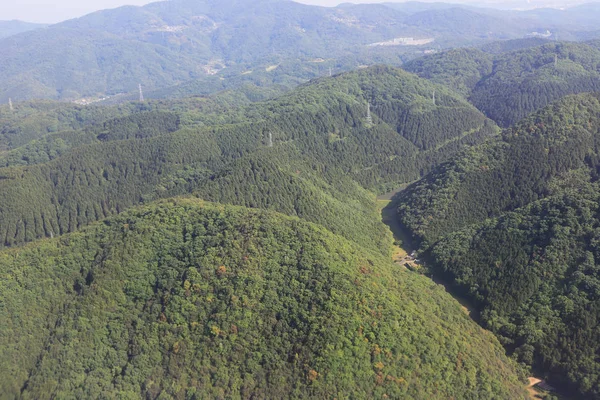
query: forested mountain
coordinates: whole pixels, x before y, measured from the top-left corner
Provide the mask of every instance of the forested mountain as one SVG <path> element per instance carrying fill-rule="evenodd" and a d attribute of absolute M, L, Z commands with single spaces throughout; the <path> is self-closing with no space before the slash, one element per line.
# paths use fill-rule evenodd
<path fill-rule="evenodd" d="M 0 21 L 0 39 L 20 33 L 42 28 L 47 25 L 41 24 L 31 23 L 22 21 L 14 20 L 8 21 Z"/>
<path fill-rule="evenodd" d="M 153 108 L 145 104 L 128 103 L 120 106 L 108 107 L 83 106 L 69 103 L 50 101 L 34 101 L 30 102 L 15 104 L 12 110 L 7 106 L 0 107 L 0 151 L 13 150 L 52 133 L 81 130 L 85 127 L 100 124 L 111 119 L 128 115 L 138 112 L 149 111 Z"/>
<path fill-rule="evenodd" d="M 419 6 L 382 4 L 356 5 L 344 4 L 334 8 L 316 7 L 285 0 L 173 0 L 149 4 L 143 7 L 125 7 L 97 12 L 80 18 L 53 25 L 45 29 L 19 34 L 0 40 L 0 101 L 45 98 L 68 100 L 91 97 L 100 98 L 135 91 L 139 83 L 152 90 L 159 89 L 217 75 L 233 81 L 244 78 L 241 74 L 260 69 L 273 68 L 282 63 L 296 62 L 315 73 L 315 59 L 350 69 L 348 57 L 360 59 L 370 66 L 383 58 L 397 58 L 403 54 L 415 55 L 444 48 L 477 44 L 493 40 L 522 38 L 532 33 L 559 30 L 575 37 L 587 30 L 597 30 L 586 22 L 595 12 L 574 14 L 566 26 L 561 25 L 559 17 L 547 22 L 539 16 L 454 6 L 450 8 L 424 4 Z M 293 78 L 303 79 L 301 73 Z"/>
<path fill-rule="evenodd" d="M 375 212 L 371 197 L 357 186 L 385 191 L 416 179 L 465 145 L 477 143 L 496 132 L 495 125 L 457 95 L 448 90 L 400 70 L 387 67 L 375 67 L 319 80 L 274 100 L 252 104 L 223 113 L 219 107 L 198 108 L 193 101 L 184 109 L 185 102 L 164 103 L 170 111 L 160 109 L 134 114 L 74 132 L 50 135 L 6 154 L 4 160 L 12 167 L 0 169 L 0 221 L 0 235 L 3 245 L 10 246 L 43 237 L 65 233 L 144 201 L 199 190 L 206 198 L 250 206 L 263 206 L 323 223 L 334 232 L 359 241 L 362 245 L 381 248 L 376 224 L 365 223 Z M 294 189 L 286 192 L 274 190 L 259 191 L 255 199 L 248 188 L 237 190 L 237 184 L 248 184 L 246 164 L 236 165 L 236 160 L 254 165 L 261 180 L 276 182 L 295 179 Z M 303 184 L 307 192 L 323 191 L 323 201 L 309 206 L 300 204 L 294 191 Z M 371 207 L 353 207 L 354 202 L 370 203 Z M 371 122 L 367 116 L 368 103 L 371 107 Z M 264 154 L 253 158 L 252 154 L 259 150 Z M 362 230 L 373 225 L 368 236 Z M 335 216 L 353 216 L 344 221 Z M 214 189 L 201 192 L 208 185 Z"/>
<path fill-rule="evenodd" d="M 501 126 L 508 127 L 533 112 L 566 95 L 600 90 L 600 47 L 598 41 L 584 43 L 550 43 L 545 45 L 503 54 L 495 55 L 475 49 L 458 49 L 414 60 L 404 65 L 405 69 L 435 82 L 447 85 L 467 96 L 474 105 Z"/>
<path fill-rule="evenodd" d="M 600 94 L 579 92 L 600 92 L 600 44 L 549 42 L 546 38 L 592 36 L 600 10 L 590 5 L 570 10 L 503 11 L 435 3 L 370 4 L 315 7 L 284 0 L 171 0 L 138 7 L 121 7 L 0 39 L 0 394 L 0 398 L 39 399 L 70 398 L 231 399 L 309 398 L 528 399 L 524 381 L 531 371 L 578 398 L 600 398 L 600 267 Z M 400 229 L 407 230 L 426 265 L 415 269 L 387 225 L 397 203 Z M 473 304 L 485 332 L 447 292 L 420 272 L 435 274 Z M 387 208 L 375 195 L 396 192 L 405 187 Z M 407 69 L 392 68 L 425 53 L 437 53 L 405 64 Z M 443 48 L 476 45 L 439 53 Z"/>
<path fill-rule="evenodd" d="M 133 91 L 140 82 L 150 88 L 164 87 L 213 74 L 226 67 L 240 66 L 243 72 L 265 62 L 276 65 L 287 57 L 301 58 L 308 62 L 314 58 L 347 54 L 352 48 L 390 39 L 399 36 L 398 23 L 404 15 L 384 7 L 330 9 L 304 5 L 288 1 L 211 1 L 176 0 L 156 3 L 143 7 L 127 7 L 99 12 L 74 20 L 55 25 L 43 32 L 34 32 L 13 37 L 0 42 L 0 50 L 5 56 L 0 64 L 0 84 L 1 100 L 40 97 L 67 99 Z M 63 53 L 65 48 L 70 49 L 67 58 Z M 32 63 L 32 55 L 40 61 Z"/>
<path fill-rule="evenodd" d="M 482 312 L 482 322 L 499 336 L 506 347 L 522 361 L 533 365 L 548 376 L 554 384 L 586 398 L 597 398 L 600 394 L 600 371 L 598 367 L 600 302 L 598 287 L 598 229 L 600 225 L 598 176 L 600 155 L 600 94 L 583 94 L 568 97 L 530 116 L 507 130 L 498 138 L 467 150 L 414 185 L 401 195 L 399 217 L 428 251 L 432 262 L 439 272 L 456 283 L 460 291 L 474 301 Z"/>
<path fill-rule="evenodd" d="M 209 204 L 196 200 L 170 200 L 131 211 L 75 234 L 0 253 L 1 335 L 0 350 L 0 390 L 5 396 L 41 399 L 60 397 L 245 398 L 323 398 L 327 397 L 378 398 L 449 398 L 526 399 L 526 395 L 515 368 L 493 336 L 477 327 L 443 289 L 424 277 L 396 270 L 389 260 L 334 235 L 319 226 L 269 212 Z"/>

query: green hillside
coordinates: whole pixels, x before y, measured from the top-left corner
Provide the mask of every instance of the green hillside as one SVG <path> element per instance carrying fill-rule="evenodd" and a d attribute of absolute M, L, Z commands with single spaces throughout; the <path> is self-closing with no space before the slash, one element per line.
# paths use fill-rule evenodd
<path fill-rule="evenodd" d="M 486 53 L 476 50 L 455 50 L 430 56 L 407 63 L 403 68 L 438 83 L 448 85 L 468 97 L 472 104 L 501 126 L 508 127 L 535 111 L 567 95 L 600 90 L 600 52 L 596 43 L 553 43 L 518 51 L 496 55 Z"/>
<path fill-rule="evenodd" d="M 0 400 L 77 399 L 324 399 L 509 400 L 600 399 L 600 41 L 558 42 L 595 36 L 600 6 L 591 4 L 563 9 L 504 10 L 439 3 L 341 4 L 335 7 L 312 6 L 289 0 L 171 0 L 106 10 L 45 27 L 0 23 L 0 336 Z M 557 389 L 535 395 L 537 377 Z"/>
<path fill-rule="evenodd" d="M 409 188 L 400 197 L 399 217 L 402 222 L 423 245 L 435 271 L 456 285 L 459 292 L 472 300 L 480 311 L 483 325 L 495 332 L 509 351 L 521 361 L 531 365 L 551 380 L 552 384 L 584 398 L 597 398 L 600 394 L 600 378 L 596 356 L 600 348 L 598 333 L 599 307 L 597 230 L 600 223 L 598 208 L 600 189 L 597 184 L 600 149 L 600 95 L 583 94 L 568 97 L 534 114 L 504 132 L 501 137 L 467 150 Z"/>
<path fill-rule="evenodd" d="M 140 82 L 150 91 L 183 85 L 196 94 L 218 86 L 222 78 L 232 85 L 249 77 L 242 74 L 286 63 L 301 64 L 293 75 L 283 74 L 283 79 L 291 84 L 306 79 L 307 69 L 311 78 L 327 74 L 327 68 L 320 71 L 314 60 L 324 60 L 344 71 L 363 65 L 373 65 L 384 60 L 406 60 L 422 55 L 428 50 L 475 46 L 502 39 L 521 39 L 535 31 L 561 32 L 565 39 L 589 36 L 598 27 L 589 20 L 597 20 L 599 13 L 593 9 L 583 12 L 548 12 L 544 15 L 533 15 L 527 12 L 502 11 L 453 5 L 423 4 L 342 4 L 336 7 L 318 7 L 285 0 L 172 0 L 152 3 L 142 7 L 130 6 L 101 11 L 44 28 L 0 39 L 0 104 L 11 98 L 19 101 L 41 98 L 72 100 L 84 98 L 100 98 L 134 92 Z M 392 41 L 400 38 L 413 38 L 427 42 L 419 45 L 401 45 Z M 191 81 L 196 82 L 192 89 L 187 84 Z"/>
<path fill-rule="evenodd" d="M 595 167 L 598 153 L 597 143 L 600 125 L 600 102 L 598 94 L 583 94 L 566 98 L 525 119 L 514 127 L 504 131 L 502 135 L 479 146 L 466 150 L 450 162 L 441 166 L 402 194 L 401 217 L 407 226 L 422 240 L 431 243 L 448 233 L 465 226 L 525 205 L 548 195 L 552 182 L 570 171 L 582 168 L 588 169 L 590 174 Z"/>
<path fill-rule="evenodd" d="M 289 59 L 304 59 L 307 66 L 311 66 L 310 60 L 316 58 L 329 58 L 354 53 L 354 48 L 396 37 L 402 28 L 397 22 L 404 15 L 386 7 L 332 9 L 305 5 L 289 1 L 176 1 L 153 3 L 143 7 L 126 7 L 98 12 L 76 19 L 54 25 L 42 31 L 34 31 L 0 40 L 0 52 L 5 55 L 0 62 L 0 101 L 45 98 L 72 100 L 84 97 L 100 97 L 134 91 L 141 82 L 148 90 L 163 88 L 202 78 L 209 78 L 219 71 L 235 70 L 240 80 L 242 73 L 262 66 L 275 65 Z"/>
<path fill-rule="evenodd" d="M 233 109 L 224 113 L 217 107 L 195 107 L 194 99 L 186 108 L 185 102 L 167 103 L 169 112 L 157 110 L 149 113 L 139 113 L 93 126 L 74 136 L 89 141 L 82 145 L 51 135 L 52 141 L 31 142 L 38 160 L 47 157 L 50 161 L 0 169 L 0 221 L 1 245 L 11 246 L 40 238 L 66 233 L 140 203 L 163 197 L 193 192 L 197 188 L 226 184 L 221 188 L 224 198 L 208 197 L 241 205 L 269 205 L 277 211 L 289 212 L 291 203 L 296 201 L 293 190 L 283 194 L 275 190 L 259 192 L 263 198 L 251 200 L 245 197 L 252 191 L 244 187 L 242 194 L 230 196 L 234 189 L 246 171 L 232 163 L 259 150 L 265 152 L 257 162 L 268 171 L 267 177 L 275 182 L 295 176 L 297 171 L 307 171 L 300 177 L 307 189 L 326 188 L 327 195 L 319 207 L 306 207 L 304 212 L 296 207 L 293 215 L 314 213 L 309 220 L 317 222 L 325 215 L 326 227 L 349 238 L 363 237 L 361 245 L 381 243 L 376 227 L 367 235 L 357 235 L 355 227 L 367 228 L 375 225 L 360 223 L 374 214 L 374 207 L 353 209 L 344 193 L 360 202 L 374 202 L 373 198 L 356 185 L 375 190 L 385 191 L 416 179 L 434 166 L 450 157 L 463 145 L 476 143 L 497 132 L 495 127 L 478 111 L 452 92 L 397 69 L 385 67 L 375 67 L 313 82 L 277 99 Z M 72 143 L 55 158 L 42 144 Z M 372 126 L 366 120 L 367 102 L 372 105 Z M 335 215 L 354 215 L 350 221 L 340 221 Z M 436 105 L 429 97 L 436 91 Z M 218 178 L 229 174 L 233 177 L 225 179 Z M 217 196 L 217 192 L 210 191 L 209 196 Z M 18 159 L 14 151 L 8 154 Z"/>
<path fill-rule="evenodd" d="M 39 399 L 68 397 L 251 398 L 469 398 L 510 399 L 526 398 L 522 383 L 517 379 L 514 365 L 505 357 L 499 344 L 467 317 L 443 289 L 420 276 L 394 270 L 389 261 L 326 231 L 322 227 L 272 213 L 210 204 L 194 200 L 171 200 L 134 210 L 71 235 L 0 253 L 1 336 L 6 339 L 0 346 L 0 389 L 4 395 Z"/>

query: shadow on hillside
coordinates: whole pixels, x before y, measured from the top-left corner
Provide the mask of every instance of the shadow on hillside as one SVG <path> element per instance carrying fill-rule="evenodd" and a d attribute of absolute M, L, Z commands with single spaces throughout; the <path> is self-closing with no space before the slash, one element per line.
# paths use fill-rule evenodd
<path fill-rule="evenodd" d="M 382 207 L 381 212 L 382 221 L 388 226 L 392 233 L 397 245 L 401 248 L 408 254 L 419 249 L 419 245 L 411 234 L 409 230 L 400 223 L 397 212 L 400 201 L 401 193 L 407 186 L 404 187 L 394 192 L 378 197 L 378 201 Z M 480 315 L 479 311 L 472 302 L 463 295 L 461 289 L 454 284 L 451 278 L 438 269 L 434 267 L 429 256 L 427 250 L 418 256 L 421 259 L 425 274 L 437 284 L 444 286 L 445 290 L 459 302 L 464 311 L 470 318 L 479 323 L 480 321 Z"/>

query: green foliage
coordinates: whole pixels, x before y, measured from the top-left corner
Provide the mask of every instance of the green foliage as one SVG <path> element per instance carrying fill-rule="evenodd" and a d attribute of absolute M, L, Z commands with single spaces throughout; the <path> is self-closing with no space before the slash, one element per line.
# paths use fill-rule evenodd
<path fill-rule="evenodd" d="M 448 233 L 465 226 L 525 205 L 547 195 L 553 178 L 587 165 L 595 168 L 599 152 L 598 145 L 600 122 L 600 102 L 597 95 L 586 94 L 568 97 L 522 121 L 514 127 L 504 131 L 501 137 L 464 151 L 451 162 L 441 167 L 403 193 L 400 210 L 401 219 L 412 232 L 422 240 L 431 243 Z"/>
<path fill-rule="evenodd" d="M 422 77 L 437 83 L 445 85 L 455 90 L 460 93 L 467 99 L 482 78 L 490 74 L 493 66 L 493 57 L 477 49 L 456 49 L 441 53 L 416 59 L 405 64 L 403 68 Z"/>
<path fill-rule="evenodd" d="M 153 112 L 144 112 L 108 121 L 104 123 L 85 128 L 79 131 L 65 131 L 46 135 L 39 139 L 33 140 L 26 144 L 0 155 L 0 165 L 6 166 L 29 165 L 45 163 L 56 158 L 74 148 L 89 144 L 115 140 L 138 139 L 176 131 L 179 127 L 179 116 L 174 113 L 155 111 Z"/>
<path fill-rule="evenodd" d="M 91 105 L 85 106 L 61 102 L 49 101 L 34 101 L 30 102 L 15 103 L 12 112 L 7 105 L 0 107 L 0 150 L 8 150 L 23 146 L 34 140 L 42 138 L 49 134 L 68 131 L 81 130 L 92 125 L 100 125 L 111 119 L 122 117 L 141 112 L 150 111 L 160 107 L 160 103 L 156 102 L 151 104 L 133 103 L 123 104 L 118 106 L 106 107 Z"/>
<path fill-rule="evenodd" d="M 554 385 L 583 398 L 597 398 L 600 394 L 600 371 L 597 360 L 600 345 L 599 330 L 600 304 L 597 261 L 600 256 L 597 239 L 600 235 L 598 169 L 600 157 L 600 97 L 596 93 L 568 97 L 528 117 L 496 139 L 468 150 L 411 187 L 401 196 L 400 219 L 427 248 L 435 270 L 457 285 L 459 292 L 474 301 L 479 309 L 483 324 L 498 335 L 502 342 L 517 359 L 544 372 Z"/>
<path fill-rule="evenodd" d="M 600 369 L 596 357 L 600 349 L 600 342 L 598 336 L 600 312 L 599 250 L 597 244 L 600 236 L 598 206 L 600 190 L 595 186 L 593 197 L 570 193 L 535 202 L 524 208 L 477 226 L 456 232 L 443 239 L 432 250 L 432 258 L 459 286 L 463 292 L 479 303 L 483 325 L 494 332 L 519 361 L 541 367 L 554 385 L 586 398 L 597 398 L 600 394 Z"/>
<path fill-rule="evenodd" d="M 194 190 L 196 196 L 210 201 L 256 208 L 275 210 L 285 214 L 299 217 L 326 227 L 333 232 L 350 239 L 366 248 L 377 249 L 386 253 L 391 241 L 388 231 L 383 227 L 372 195 L 350 178 L 337 170 L 330 168 L 313 158 L 301 155 L 296 149 L 290 146 L 281 146 L 277 148 L 262 150 L 237 160 L 207 180 L 200 182 Z"/>
<path fill-rule="evenodd" d="M 41 24 L 31 23 L 15 20 L 9 21 L 0 21 L 0 39 L 20 33 L 42 28 L 47 25 Z"/>
<path fill-rule="evenodd" d="M 155 2 L 142 7 L 126 7 L 98 12 L 48 27 L 0 39 L 0 104 L 11 98 L 19 101 L 37 98 L 72 100 L 89 97 L 97 98 L 135 92 L 139 83 L 158 97 L 186 94 L 201 95 L 228 88 L 241 82 L 269 81 L 289 87 L 308 79 L 327 74 L 328 65 L 342 71 L 379 62 L 392 62 L 396 65 L 434 48 L 453 48 L 476 45 L 496 40 L 521 38 L 542 26 L 551 26 L 567 39 L 585 36 L 585 30 L 597 30 L 598 10 L 579 11 L 545 10 L 544 15 L 526 12 L 502 11 L 433 4 L 421 5 L 374 4 L 368 5 L 343 4 L 337 7 L 316 7 L 289 1 L 178 0 L 168 3 Z M 433 43 L 420 46 L 369 46 L 373 44 L 407 37 L 434 39 Z M 264 68 L 277 65 L 294 67 L 270 74 Z M 322 70 L 313 60 L 327 60 Z M 257 77 L 242 75 L 252 70 Z"/>
<path fill-rule="evenodd" d="M 446 84 L 460 91 L 467 96 L 474 105 L 501 126 L 508 127 L 535 111 L 569 94 L 598 91 L 600 87 L 600 51 L 593 44 L 573 43 L 552 43 L 541 46 L 493 56 L 476 50 L 455 50 L 417 60 L 406 65 L 406 69 L 439 83 Z"/>
<path fill-rule="evenodd" d="M 243 205 L 265 207 L 276 205 L 276 210 L 323 222 L 330 230 L 359 240 L 358 232 L 368 225 L 372 239 L 361 239 L 361 244 L 381 244 L 380 224 L 367 223 L 375 208 L 350 207 L 353 191 L 364 205 L 367 196 L 355 183 L 370 189 L 384 189 L 415 180 L 435 165 L 451 156 L 463 145 L 476 143 L 495 132 L 493 125 L 478 111 L 452 92 L 397 69 L 383 67 L 372 68 L 319 80 L 274 100 L 231 109 L 219 106 L 221 99 L 149 103 L 146 107 L 154 110 L 108 121 L 85 128 L 80 134 L 51 135 L 7 154 L 7 159 L 28 162 L 28 167 L 1 168 L 0 191 L 0 244 L 11 246 L 43 237 L 69 232 L 144 201 L 191 192 L 197 187 L 210 187 L 214 176 L 237 175 L 214 183 L 220 190 L 206 194 L 207 198 Z M 240 194 L 232 195 L 239 184 L 249 185 L 243 164 L 226 169 L 230 163 L 261 149 L 268 150 L 270 134 L 275 147 L 264 153 L 269 160 L 258 160 L 267 171 L 261 179 L 271 185 L 282 180 L 277 166 L 285 165 L 285 179 L 295 176 L 296 170 L 309 172 L 306 180 L 301 179 L 303 187 L 323 200 L 319 207 L 306 204 L 293 206 L 296 187 L 284 195 L 276 190 L 260 190 L 253 199 L 255 188 L 245 187 Z M 374 126 L 368 128 L 365 122 L 367 101 L 372 104 Z M 52 161 L 34 165 L 27 160 L 44 160 L 44 156 Z M 348 220 L 340 222 L 336 215 L 348 215 Z M 429 97 L 436 90 L 436 105 Z"/>
<path fill-rule="evenodd" d="M 0 343 L 0 390 L 7 397 L 44 399 L 58 397 L 203 398 L 409 398 L 526 399 L 522 384 L 516 377 L 515 368 L 496 341 L 470 320 L 442 288 L 421 276 L 395 270 L 387 260 L 309 223 L 272 213 L 207 204 L 196 200 L 172 200 L 136 209 L 75 234 L 0 253 L 0 335 L 7 340 Z"/>

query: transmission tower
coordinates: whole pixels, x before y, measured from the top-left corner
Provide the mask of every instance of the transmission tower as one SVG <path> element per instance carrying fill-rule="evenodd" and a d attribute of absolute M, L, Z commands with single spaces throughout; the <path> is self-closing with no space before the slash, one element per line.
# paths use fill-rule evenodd
<path fill-rule="evenodd" d="M 8 100 L 9 108 L 12 113 L 13 110 L 13 105 L 12 100 L 10 97 Z"/>
<path fill-rule="evenodd" d="M 140 102 L 144 102 L 144 98 L 142 89 L 142 85 L 140 83 L 139 85 L 139 100 Z"/>
<path fill-rule="evenodd" d="M 367 112 L 366 121 L 369 126 L 373 124 L 373 121 L 370 109 L 370 103 L 367 103 Z"/>

